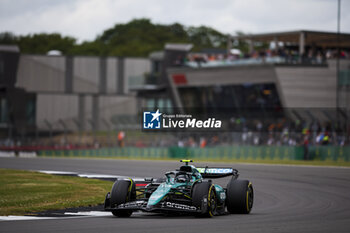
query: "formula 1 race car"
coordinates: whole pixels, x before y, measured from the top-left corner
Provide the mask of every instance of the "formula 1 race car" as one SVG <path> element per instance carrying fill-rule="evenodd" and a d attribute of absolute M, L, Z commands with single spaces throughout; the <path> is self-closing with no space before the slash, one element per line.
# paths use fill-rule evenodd
<path fill-rule="evenodd" d="M 107 193 L 104 206 L 106 211 L 111 211 L 115 216 L 122 217 L 130 217 L 133 211 L 138 211 L 168 213 L 186 213 L 198 216 L 210 217 L 227 213 L 226 210 L 231 213 L 249 214 L 253 206 L 253 185 L 247 180 L 237 180 L 239 175 L 237 170 L 232 168 L 197 168 L 192 165 L 187 164 L 193 160 L 179 160 L 185 164 L 175 171 L 165 172 L 165 178 L 156 179 L 150 178 L 135 182 L 132 178 L 115 181 L 111 191 Z M 225 177 L 232 176 L 232 179 L 228 183 L 226 189 L 214 183 L 210 180 L 205 180 Z"/>

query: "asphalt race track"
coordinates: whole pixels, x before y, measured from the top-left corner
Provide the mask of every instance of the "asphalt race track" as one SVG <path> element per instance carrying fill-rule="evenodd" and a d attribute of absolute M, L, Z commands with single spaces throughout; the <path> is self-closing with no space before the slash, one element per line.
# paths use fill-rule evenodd
<path fill-rule="evenodd" d="M 255 201 L 251 215 L 232 215 L 218 216 L 210 219 L 206 219 L 184 216 L 166 216 L 155 214 L 137 213 L 129 218 L 118 218 L 111 216 L 81 217 L 47 220 L 49 219 L 18 221 L 0 221 L 0 232 L 139 232 L 215 232 L 268 232 L 350 232 L 350 168 L 312 167 L 235 164 L 215 164 L 218 166 L 231 166 L 238 169 L 240 173 L 240 179 L 250 179 L 254 185 Z M 172 170 L 180 165 L 175 162 L 110 160 L 82 159 L 17 158 L 0 158 L 0 168 L 7 168 L 33 170 L 44 170 L 67 171 L 143 177 L 161 177 L 165 171 Z M 224 185 L 228 180 L 217 180 L 219 184 Z M 209 166 L 215 166 L 214 163 L 208 163 Z M 198 166 L 202 165 L 194 163 Z"/>

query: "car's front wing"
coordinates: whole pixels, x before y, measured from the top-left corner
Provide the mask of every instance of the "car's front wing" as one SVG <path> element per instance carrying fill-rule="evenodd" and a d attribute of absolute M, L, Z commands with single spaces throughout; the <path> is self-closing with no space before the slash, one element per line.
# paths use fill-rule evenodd
<path fill-rule="evenodd" d="M 156 205 L 148 206 L 147 204 L 147 200 L 135 200 L 137 201 L 126 202 L 128 203 L 121 204 L 115 207 L 105 206 L 105 211 L 122 210 L 142 211 L 147 212 L 158 212 L 169 213 L 173 212 L 174 213 L 178 212 L 185 213 L 199 214 L 204 213 L 207 211 L 207 205 L 203 205 L 203 207 L 202 208 L 198 208 L 194 206 L 177 203 L 174 202 L 164 201 L 161 202 Z"/>

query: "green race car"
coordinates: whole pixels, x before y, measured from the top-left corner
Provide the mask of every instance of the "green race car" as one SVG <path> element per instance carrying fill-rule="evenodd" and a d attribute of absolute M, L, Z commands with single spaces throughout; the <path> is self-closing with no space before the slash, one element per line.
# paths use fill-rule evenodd
<path fill-rule="evenodd" d="M 111 211 L 115 216 L 122 217 L 129 217 L 135 211 L 155 212 L 166 213 L 184 213 L 202 216 L 210 217 L 227 213 L 232 213 L 249 214 L 253 206 L 253 185 L 247 180 L 238 180 L 239 175 L 237 170 L 232 168 L 208 168 L 210 167 L 201 168 L 187 164 L 193 160 L 179 160 L 185 164 L 175 171 L 170 171 L 165 174 L 165 178 L 158 179 L 146 178 L 141 181 L 135 181 L 131 178 L 124 180 L 116 180 L 111 191 L 107 193 L 104 206 L 106 211 Z M 232 178 L 228 183 L 226 189 L 220 186 L 207 179 L 223 178 L 222 177 L 232 176 Z"/>

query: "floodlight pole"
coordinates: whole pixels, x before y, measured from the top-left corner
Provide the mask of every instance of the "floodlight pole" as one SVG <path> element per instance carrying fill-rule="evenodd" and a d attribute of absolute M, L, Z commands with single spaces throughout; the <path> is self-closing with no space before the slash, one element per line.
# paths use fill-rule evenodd
<path fill-rule="evenodd" d="M 336 120 L 337 122 L 335 123 L 340 123 L 338 119 L 338 114 L 340 106 L 340 98 L 339 94 L 340 88 L 339 83 L 340 65 L 340 25 L 340 14 L 341 2 L 342 1 L 338 0 L 337 15 L 337 49 L 336 68 Z M 346 124 L 346 133 L 347 131 L 347 122 Z"/>
<path fill-rule="evenodd" d="M 229 34 L 227 38 L 227 58 L 230 54 L 230 52 L 232 48 L 232 38 L 230 34 Z"/>
<path fill-rule="evenodd" d="M 337 23 L 337 52 L 336 69 L 336 110 L 338 113 L 339 103 L 339 73 L 340 65 L 339 61 L 340 57 L 340 21 L 340 10 L 341 2 L 342 1 L 338 0 L 338 6 Z"/>

